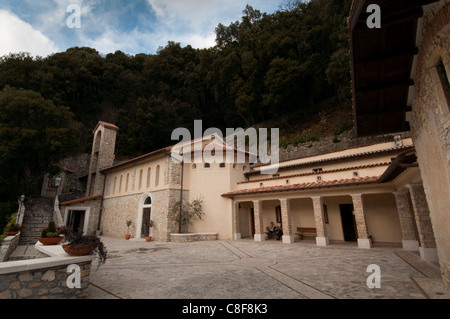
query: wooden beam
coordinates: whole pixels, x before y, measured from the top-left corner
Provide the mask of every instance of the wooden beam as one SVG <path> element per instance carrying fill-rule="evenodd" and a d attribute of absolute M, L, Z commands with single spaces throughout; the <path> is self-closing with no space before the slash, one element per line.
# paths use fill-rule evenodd
<path fill-rule="evenodd" d="M 356 92 L 356 97 L 360 97 L 367 94 L 371 93 L 384 91 L 388 89 L 396 88 L 413 86 L 415 82 L 411 79 L 410 79 L 406 81 L 398 81 L 389 83 L 385 83 L 367 86 L 362 88 L 359 88 Z"/>

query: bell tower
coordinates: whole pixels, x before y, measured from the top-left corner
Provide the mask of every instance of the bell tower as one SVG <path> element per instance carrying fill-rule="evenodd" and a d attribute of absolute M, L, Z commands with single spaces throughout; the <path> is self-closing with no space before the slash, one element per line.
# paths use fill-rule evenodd
<path fill-rule="evenodd" d="M 117 132 L 119 128 L 113 124 L 99 121 L 94 130 L 92 131 L 94 136 L 93 141 L 89 171 L 86 190 L 86 196 L 102 195 L 104 183 L 105 176 L 99 171 L 112 166 L 115 158 L 115 145 Z"/>

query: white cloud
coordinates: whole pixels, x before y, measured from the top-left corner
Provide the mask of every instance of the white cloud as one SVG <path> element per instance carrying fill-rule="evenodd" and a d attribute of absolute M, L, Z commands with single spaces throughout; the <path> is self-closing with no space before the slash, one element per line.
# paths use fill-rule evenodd
<path fill-rule="evenodd" d="M 154 27 L 153 33 L 158 35 L 162 42 L 158 45 L 164 45 L 169 41 L 179 42 L 183 45 L 190 45 L 196 48 L 207 48 L 215 45 L 215 29 L 219 23 L 226 25 L 239 20 L 243 14 L 242 11 L 245 9 L 246 3 L 263 12 L 268 8 L 272 13 L 278 6 L 274 0 L 247 0 L 247 3 L 240 0 L 169 0 L 147 0 L 148 4 L 158 20 Z"/>
<path fill-rule="evenodd" d="M 10 12 L 5 10 L 0 10 L 0 55 L 5 55 L 11 53 L 24 52 L 28 52 L 33 56 L 46 56 L 58 51 L 56 45 L 39 31 L 34 29 L 29 23 L 25 22 Z"/>

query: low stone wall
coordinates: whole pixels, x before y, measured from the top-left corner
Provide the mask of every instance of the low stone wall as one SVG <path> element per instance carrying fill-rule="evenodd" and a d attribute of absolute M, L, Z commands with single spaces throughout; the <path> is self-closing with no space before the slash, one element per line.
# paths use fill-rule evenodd
<path fill-rule="evenodd" d="M 218 234 L 216 233 L 189 233 L 187 234 L 170 234 L 170 241 L 173 242 L 181 243 L 185 242 L 204 241 L 208 241 L 217 240 Z"/>
<path fill-rule="evenodd" d="M 60 245 L 54 246 L 49 250 L 41 247 L 49 247 L 51 246 L 40 246 L 36 245 L 36 247 L 41 253 L 52 257 L 6 262 L 0 264 L 0 299 L 62 299 L 87 298 L 87 290 L 89 283 L 90 273 L 93 256 L 73 257 L 69 256 L 65 253 Z M 77 274 L 72 270 L 68 270 L 68 265 L 78 265 L 80 271 L 79 275 L 80 283 L 79 287 L 70 288 L 67 283 L 75 283 L 76 281 L 71 279 Z"/>
<path fill-rule="evenodd" d="M 2 244 L 1 242 L 0 251 L 0 262 L 4 262 L 8 260 L 10 255 L 12 254 L 17 247 L 20 239 L 20 231 L 19 233 L 13 236 L 8 236 L 4 238 Z"/>

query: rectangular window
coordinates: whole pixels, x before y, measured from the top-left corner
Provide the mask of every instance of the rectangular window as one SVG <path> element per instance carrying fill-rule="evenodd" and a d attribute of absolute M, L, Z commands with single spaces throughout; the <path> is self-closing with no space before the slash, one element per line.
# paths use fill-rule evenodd
<path fill-rule="evenodd" d="M 276 209 L 276 223 L 277 223 L 281 224 L 282 222 L 281 207 L 282 206 L 276 206 L 275 211 Z"/>

